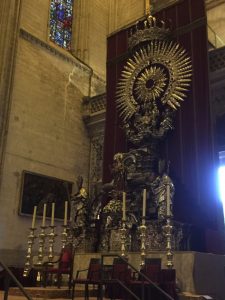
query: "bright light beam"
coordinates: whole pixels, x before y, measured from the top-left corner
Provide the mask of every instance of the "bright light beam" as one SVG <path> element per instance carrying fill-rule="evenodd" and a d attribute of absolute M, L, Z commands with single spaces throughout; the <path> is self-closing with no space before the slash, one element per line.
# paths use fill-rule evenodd
<path fill-rule="evenodd" d="M 222 166 L 220 166 L 218 170 L 219 180 L 219 188 L 220 198 L 223 204 L 223 209 L 225 213 L 225 165 Z"/>

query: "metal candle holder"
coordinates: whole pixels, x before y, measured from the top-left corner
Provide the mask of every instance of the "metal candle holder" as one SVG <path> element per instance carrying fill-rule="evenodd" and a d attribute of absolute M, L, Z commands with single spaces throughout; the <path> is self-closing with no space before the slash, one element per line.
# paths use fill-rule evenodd
<path fill-rule="evenodd" d="M 127 231 L 126 228 L 126 221 L 124 220 L 122 220 L 122 227 L 120 229 L 121 245 L 121 256 L 124 257 L 126 256 L 126 231 Z"/>
<path fill-rule="evenodd" d="M 68 221 L 67 228 L 67 243 L 73 245 L 74 240 L 73 239 L 73 233 L 72 222 L 70 221 Z"/>
<path fill-rule="evenodd" d="M 41 266 L 43 263 L 43 253 L 45 240 L 46 236 L 47 236 L 45 232 L 46 226 L 41 226 L 41 231 L 38 236 L 39 238 L 39 243 L 38 256 L 38 260 L 36 264 L 37 266 Z"/>
<path fill-rule="evenodd" d="M 167 216 L 166 223 L 167 224 L 163 226 L 163 229 L 165 233 L 166 237 L 166 248 L 167 254 L 166 252 L 167 260 L 167 267 L 168 269 L 172 269 L 173 267 L 173 259 L 172 244 L 172 240 L 173 228 L 172 221 L 170 216 Z"/>
<path fill-rule="evenodd" d="M 31 268 L 32 263 L 31 262 L 32 253 L 32 249 L 34 242 L 34 241 L 37 236 L 35 236 L 35 232 L 36 228 L 30 228 L 30 231 L 28 235 L 28 246 L 27 250 L 26 259 L 23 275 L 25 277 L 27 277 Z"/>
<path fill-rule="evenodd" d="M 50 233 L 48 234 L 49 240 L 49 253 L 48 258 L 50 265 L 52 262 L 54 257 L 53 252 L 53 250 L 55 238 L 58 235 L 55 232 L 55 227 L 57 226 L 51 225 L 50 228 Z"/>
<path fill-rule="evenodd" d="M 140 265 L 142 268 L 145 264 L 146 251 L 145 253 L 146 248 L 145 243 L 146 245 L 146 230 L 147 228 L 145 224 L 145 219 L 146 218 L 142 217 L 142 225 L 140 226 L 139 227 L 141 243 L 141 249 L 140 247 L 141 254 L 140 252 L 141 258 L 141 263 Z"/>

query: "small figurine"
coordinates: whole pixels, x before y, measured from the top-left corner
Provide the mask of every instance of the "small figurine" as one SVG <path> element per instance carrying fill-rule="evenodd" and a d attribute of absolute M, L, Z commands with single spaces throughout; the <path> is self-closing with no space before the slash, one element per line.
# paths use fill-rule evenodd
<path fill-rule="evenodd" d="M 71 200 L 72 216 L 72 222 L 75 227 L 83 227 L 85 224 L 85 219 L 87 200 L 87 193 L 84 187 L 83 186 L 83 177 L 79 175 L 76 182 L 77 184 L 78 192 L 75 194 L 71 196 Z"/>
<path fill-rule="evenodd" d="M 174 194 L 175 190 L 174 185 L 171 179 L 168 174 L 169 164 L 167 166 L 167 170 L 165 170 L 165 161 L 160 159 L 159 164 L 159 176 L 157 176 L 155 180 L 151 184 L 154 197 L 155 195 L 155 200 L 158 212 L 158 219 L 161 220 L 165 219 L 167 215 L 168 210 L 167 209 L 167 203 L 168 205 L 167 197 L 169 197 L 170 208 L 169 209 L 169 215 L 171 216 L 173 215 L 172 210 L 172 201 Z"/>

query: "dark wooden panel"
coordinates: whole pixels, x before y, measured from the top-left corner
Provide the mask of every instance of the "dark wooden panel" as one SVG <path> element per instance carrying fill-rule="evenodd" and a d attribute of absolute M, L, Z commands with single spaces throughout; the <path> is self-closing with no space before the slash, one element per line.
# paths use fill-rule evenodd
<path fill-rule="evenodd" d="M 199 192 L 199 202 L 205 202 L 209 201 L 209 194 L 205 186 L 206 183 L 209 188 L 213 184 L 209 182 L 208 174 L 211 174 L 209 165 L 213 163 L 212 158 L 212 153 L 213 149 L 212 144 L 212 138 L 210 128 L 209 96 L 208 75 L 208 67 L 206 41 L 205 37 L 206 35 L 206 29 L 202 27 L 197 29 L 193 30 L 192 34 L 193 44 L 197 46 L 193 48 L 193 63 L 194 69 L 193 76 L 193 80 L 195 84 L 194 88 L 195 98 L 195 113 L 196 117 L 195 124 L 196 128 L 195 132 L 195 136 L 197 143 L 197 156 L 198 162 L 199 184 L 200 185 Z"/>
<path fill-rule="evenodd" d="M 117 52 L 117 56 L 121 56 L 120 55 L 127 52 L 127 40 L 128 32 L 127 30 L 123 30 L 119 32 L 118 31 L 117 38 L 117 46 L 116 44 Z"/>
<path fill-rule="evenodd" d="M 121 128 L 115 102 L 116 94 L 116 86 L 122 70 L 125 60 L 116 60 L 120 56 L 127 53 L 127 34 L 128 34 L 126 30 L 123 30 L 111 36 L 107 39 L 107 50 L 108 54 L 107 56 L 108 60 L 107 67 L 107 102 L 106 117 L 105 134 L 104 145 L 103 182 L 107 182 L 111 181 L 111 167 L 113 163 L 113 157 L 115 153 L 126 150 L 126 142 L 124 134 Z"/>
<path fill-rule="evenodd" d="M 114 150 L 115 148 L 115 153 L 120 152 L 124 152 L 126 149 L 126 137 L 123 130 L 121 126 L 121 122 L 118 111 L 116 114 L 115 123 L 116 132 L 115 141 L 115 145 Z M 121 73 L 124 67 L 124 65 L 126 61 L 124 60 L 123 60 L 117 63 L 117 84 L 119 80 L 120 79 Z"/>
<path fill-rule="evenodd" d="M 184 0 L 188 2 L 189 2 L 189 10 L 191 11 L 190 14 L 190 18 L 191 16 L 190 22 L 196 21 L 198 19 L 206 16 L 205 3 L 205 1 L 199 0 Z"/>
<path fill-rule="evenodd" d="M 111 36 L 111 37 L 107 39 L 107 61 L 108 61 L 116 57 L 117 53 L 116 55 L 116 48 L 117 42 L 116 44 L 117 37 L 118 36 L 115 35 Z"/>
<path fill-rule="evenodd" d="M 169 21 L 171 29 L 177 28 L 177 9 L 172 6 L 173 7 L 170 7 L 164 10 L 163 17 L 166 21 Z"/>
<path fill-rule="evenodd" d="M 177 15 L 177 23 L 178 25 L 176 27 L 184 26 L 188 24 L 190 24 L 190 20 L 189 5 L 189 1 L 183 1 L 179 3 L 178 3 L 176 7 Z"/>
<path fill-rule="evenodd" d="M 116 74 L 117 68 L 116 64 L 108 64 L 107 67 L 107 87 L 106 91 L 107 95 L 106 116 L 105 128 L 104 147 L 104 154 L 103 161 L 104 159 L 103 170 L 103 182 L 107 182 L 111 181 L 111 174 L 110 167 L 112 164 L 113 157 L 114 153 L 114 143 L 115 133 L 116 129 L 114 125 L 115 121 L 116 114 L 115 101 L 116 79 Z M 113 36 L 111 40 L 109 43 L 113 40 Z"/>

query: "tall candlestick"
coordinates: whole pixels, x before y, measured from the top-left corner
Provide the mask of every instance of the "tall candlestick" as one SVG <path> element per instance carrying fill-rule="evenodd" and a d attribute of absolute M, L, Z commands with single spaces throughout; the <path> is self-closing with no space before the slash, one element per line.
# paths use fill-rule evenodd
<path fill-rule="evenodd" d="M 42 226 L 44 227 L 45 226 L 46 214 L 46 203 L 44 203 L 43 213 Z"/>
<path fill-rule="evenodd" d="M 122 216 L 123 221 L 126 221 L 126 194 L 127 193 L 123 192 L 123 201 L 122 206 L 123 218 Z"/>
<path fill-rule="evenodd" d="M 33 216 L 32 220 L 32 224 L 31 228 L 33 229 L 35 227 L 35 223 L 36 217 L 37 206 L 34 206 Z"/>
<path fill-rule="evenodd" d="M 143 204 L 142 217 L 145 218 L 146 214 L 146 189 L 144 189 L 143 192 Z"/>
<path fill-rule="evenodd" d="M 67 225 L 67 219 L 68 205 L 68 201 L 65 201 L 65 205 L 64 218 L 64 225 Z"/>
<path fill-rule="evenodd" d="M 145 0 L 145 11 L 146 15 L 150 14 L 150 0 Z"/>
<path fill-rule="evenodd" d="M 51 226 L 54 226 L 54 218 L 55 208 L 55 204 L 53 201 L 52 205 L 52 209 L 51 220 Z"/>
<path fill-rule="evenodd" d="M 166 196 L 167 210 L 167 216 L 169 217 L 171 215 L 170 204 L 170 186 L 167 182 L 166 189 Z"/>

